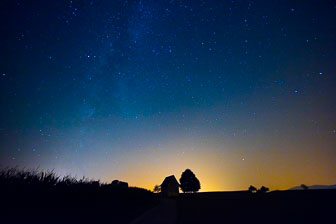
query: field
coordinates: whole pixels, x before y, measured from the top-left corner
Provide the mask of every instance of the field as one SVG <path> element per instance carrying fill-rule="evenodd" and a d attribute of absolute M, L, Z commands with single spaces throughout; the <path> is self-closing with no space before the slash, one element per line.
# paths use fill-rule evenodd
<path fill-rule="evenodd" d="M 116 223 L 130 223 L 134 224 L 147 223 L 164 223 L 168 224 L 179 223 L 265 223 L 336 223 L 335 212 L 336 190 L 307 190 L 275 191 L 267 193 L 251 193 L 247 191 L 227 192 L 210 192 L 190 194 L 181 194 L 174 198 L 164 198 L 160 194 L 156 194 L 144 189 L 133 187 L 123 187 L 82 179 L 78 180 L 71 177 L 60 178 L 51 172 L 26 171 L 22 170 L 11 169 L 0 172 L 0 193 L 1 205 L 0 224 L 19 223 Z"/>
<path fill-rule="evenodd" d="M 91 192 L 57 192 L 53 193 L 47 192 L 43 192 L 38 196 L 30 193 L 27 195 L 17 194 L 17 196 L 2 196 L 2 212 L 0 224 L 10 223 L 95 223 L 99 222 L 118 223 L 128 223 L 133 219 L 151 207 L 156 205 L 155 201 L 151 195 L 142 195 L 137 192 L 132 193 L 132 189 L 128 189 L 127 192 L 114 191 L 101 193 Z"/>
<path fill-rule="evenodd" d="M 336 219 L 335 212 L 336 190 L 300 190 L 298 191 L 276 191 L 264 194 L 252 194 L 248 192 L 218 192 L 200 193 L 193 195 L 188 194 L 182 195 L 177 199 L 178 215 L 178 223 L 335 223 Z"/>
<path fill-rule="evenodd" d="M 31 171 L 12 169 L 0 171 L 0 195 L 1 203 L 0 224 L 25 223 L 72 223 L 128 223 L 135 218 L 147 210 L 157 205 L 158 201 L 153 193 L 144 189 L 133 187 L 121 187 L 110 184 L 103 184 L 98 182 L 85 179 L 78 180 L 72 177 L 59 178 L 54 172 L 47 172 Z"/>

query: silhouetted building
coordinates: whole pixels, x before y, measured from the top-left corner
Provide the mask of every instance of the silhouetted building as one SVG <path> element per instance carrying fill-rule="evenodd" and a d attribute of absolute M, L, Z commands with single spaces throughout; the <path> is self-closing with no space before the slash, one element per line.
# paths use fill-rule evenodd
<path fill-rule="evenodd" d="M 172 175 L 165 178 L 161 185 L 161 193 L 166 196 L 177 196 L 179 193 L 179 186 L 180 186 L 174 175 Z"/>
<path fill-rule="evenodd" d="M 113 180 L 111 183 L 112 185 L 122 187 L 128 188 L 128 183 L 126 182 L 121 181 L 117 180 Z"/>

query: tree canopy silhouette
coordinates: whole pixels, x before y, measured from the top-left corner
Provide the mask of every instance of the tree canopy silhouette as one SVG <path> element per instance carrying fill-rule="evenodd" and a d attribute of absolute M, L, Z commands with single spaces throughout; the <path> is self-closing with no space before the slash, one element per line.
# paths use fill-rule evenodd
<path fill-rule="evenodd" d="M 267 187 L 263 186 L 256 192 L 261 193 L 265 193 L 269 191 L 269 188 Z"/>
<path fill-rule="evenodd" d="M 159 185 L 155 185 L 153 191 L 155 193 L 160 193 L 161 191 L 161 186 Z"/>
<path fill-rule="evenodd" d="M 199 191 L 200 187 L 200 183 L 198 179 L 197 179 L 195 175 L 190 169 L 186 169 L 182 174 L 180 180 L 181 188 L 183 192 L 195 192 Z"/>
<path fill-rule="evenodd" d="M 309 188 L 307 185 L 303 184 L 301 184 L 300 187 L 304 190 L 308 190 Z"/>
<path fill-rule="evenodd" d="M 250 187 L 248 189 L 249 192 L 253 193 L 257 191 L 257 188 L 252 185 L 250 185 Z"/>

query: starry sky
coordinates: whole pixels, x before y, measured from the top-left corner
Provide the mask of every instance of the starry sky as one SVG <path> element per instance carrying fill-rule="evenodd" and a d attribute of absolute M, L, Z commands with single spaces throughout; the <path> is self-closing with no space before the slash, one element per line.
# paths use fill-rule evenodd
<path fill-rule="evenodd" d="M 272 189 L 284 189 L 301 184 L 336 184 L 336 174 L 336 1 L 303 1 L 286 0 L 262 1 L 196 0 L 88 1 L 28 1 L 6 0 L 0 2 L 0 166 L 53 169 L 60 175 L 71 174 L 78 177 L 85 176 L 108 182 L 114 179 L 126 180 L 130 185 L 152 189 L 155 184 L 161 184 L 165 176 L 173 174 L 179 179 L 182 171 L 189 167 L 200 180 L 203 191 L 247 189 L 250 184 L 257 186 L 265 185 Z"/>

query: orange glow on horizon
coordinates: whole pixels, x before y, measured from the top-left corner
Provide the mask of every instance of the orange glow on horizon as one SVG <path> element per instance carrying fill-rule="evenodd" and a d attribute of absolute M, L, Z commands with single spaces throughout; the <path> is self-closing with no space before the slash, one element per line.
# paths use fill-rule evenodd
<path fill-rule="evenodd" d="M 333 180 L 336 180 L 335 173 L 331 172 L 331 167 L 315 162 L 310 155 L 303 156 L 297 153 L 279 154 L 275 151 L 266 153 L 236 153 L 229 150 L 222 152 L 213 148 L 211 155 L 204 150 L 194 149 L 192 152 L 179 150 L 164 149 L 160 153 L 153 150 L 149 154 L 137 153 L 127 158 L 127 162 L 123 164 L 124 169 L 116 176 L 105 178 L 109 181 L 116 179 L 127 181 L 130 186 L 136 186 L 152 190 L 156 184 L 160 185 L 166 176 L 173 175 L 179 180 L 182 172 L 188 168 L 192 170 L 200 181 L 201 185 L 201 191 L 225 191 L 246 190 L 251 184 L 258 188 L 263 185 L 268 187 L 272 190 L 284 190 L 304 183 L 308 185 L 317 183 L 326 184 L 334 184 Z M 326 160 L 331 158 L 320 158 Z M 239 155 L 244 154 L 244 156 Z"/>

